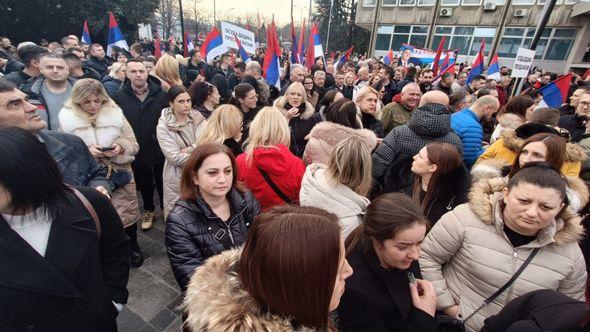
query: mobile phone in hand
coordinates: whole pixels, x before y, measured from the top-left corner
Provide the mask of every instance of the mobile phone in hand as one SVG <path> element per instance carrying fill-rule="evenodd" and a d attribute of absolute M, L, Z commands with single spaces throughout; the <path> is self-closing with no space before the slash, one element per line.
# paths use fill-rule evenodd
<path fill-rule="evenodd" d="M 412 284 L 416 283 L 416 279 L 413 273 L 411 272 L 407 272 L 407 274 L 410 284 Z M 422 286 L 421 288 L 419 284 L 417 284 L 417 288 L 418 292 L 419 295 L 423 295 L 423 291 Z"/>
<path fill-rule="evenodd" d="M 98 149 L 102 152 L 108 151 L 111 151 L 115 149 L 114 147 L 102 147 Z"/>

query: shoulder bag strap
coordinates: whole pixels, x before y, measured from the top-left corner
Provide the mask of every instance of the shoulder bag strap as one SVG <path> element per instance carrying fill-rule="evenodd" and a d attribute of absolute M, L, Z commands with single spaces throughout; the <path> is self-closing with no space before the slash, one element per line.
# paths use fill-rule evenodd
<path fill-rule="evenodd" d="M 220 227 L 219 226 L 218 222 L 205 217 L 204 220 L 205 227 L 207 227 L 207 229 L 213 236 L 217 240 L 223 245 L 226 250 L 234 248 L 236 246 L 232 242 L 228 233 L 231 230 L 227 230 Z M 231 220 L 231 216 L 229 220 L 227 221 Z"/>
<path fill-rule="evenodd" d="M 272 180 L 268 174 L 263 170 L 259 167 L 257 167 L 259 171 L 267 183 L 272 189 L 282 200 L 288 204 L 292 205 L 294 203 L 288 196 L 284 194 Z"/>
<path fill-rule="evenodd" d="M 500 288 L 494 293 L 486 299 L 484 301 L 473 313 L 463 320 L 463 323 L 467 321 L 471 318 L 484 307 L 490 303 L 508 288 L 519 276 L 529 264 L 537 253 L 538 253 L 541 248 L 537 247 L 531 253 L 520 267 L 510 279 Z"/>
<path fill-rule="evenodd" d="M 83 194 L 75 188 L 74 187 L 70 187 L 79 200 L 81 201 L 85 208 L 91 216 L 94 222 L 97 233 L 100 239 L 101 233 L 101 227 L 99 219 L 97 214 L 93 206 Z"/>

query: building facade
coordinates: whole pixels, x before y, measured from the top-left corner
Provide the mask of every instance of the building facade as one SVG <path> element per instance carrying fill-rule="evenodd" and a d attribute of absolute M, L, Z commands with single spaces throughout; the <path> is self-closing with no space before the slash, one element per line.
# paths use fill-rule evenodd
<path fill-rule="evenodd" d="M 459 61 L 472 62 L 484 39 L 486 60 L 494 50 L 498 53 L 500 65 L 512 67 L 515 56 L 519 47 L 528 48 L 534 35 L 537 24 L 541 18 L 544 4 L 548 0 L 359 0 L 355 24 L 371 31 L 376 20 L 376 36 L 374 40 L 373 55 L 382 56 L 390 49 L 397 52 L 404 42 L 415 46 L 436 49 L 443 36 L 446 36 L 445 49 L 459 49 Z M 590 67 L 590 0 L 558 0 L 551 13 L 550 18 L 537 45 L 536 56 L 533 65 L 554 72 L 561 73 L 570 70 L 581 72 Z"/>

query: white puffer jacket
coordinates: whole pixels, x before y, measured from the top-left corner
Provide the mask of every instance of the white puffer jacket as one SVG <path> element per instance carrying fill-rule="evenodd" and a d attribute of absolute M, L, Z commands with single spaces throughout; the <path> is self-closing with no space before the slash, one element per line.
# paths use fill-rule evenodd
<path fill-rule="evenodd" d="M 326 177 L 326 165 L 315 163 L 308 166 L 303 177 L 300 193 L 300 205 L 305 206 L 318 207 L 337 215 L 342 226 L 342 232 L 344 239 L 361 223 L 366 208 L 370 202 L 367 198 L 356 193 L 345 185 L 330 183 Z"/>
<path fill-rule="evenodd" d="M 516 248 L 512 246 L 504 232 L 501 208 L 499 203 L 502 199 L 502 189 L 508 184 L 503 177 L 477 182 L 471 190 L 469 203 L 460 205 L 443 216 L 428 234 L 423 244 L 419 262 L 421 267 L 423 277 L 433 283 L 437 293 L 438 310 L 458 304 L 463 317 L 470 315 L 483 301 L 506 283 L 536 247 L 542 248 L 514 283 L 503 293 L 469 320 L 466 324 L 468 331 L 479 331 L 483 325 L 484 319 L 498 313 L 510 300 L 537 289 L 549 289 L 559 291 L 575 299 L 583 300 L 586 283 L 586 275 L 584 258 L 577 243 L 584 232 L 578 215 L 568 208 L 558 220 L 539 232 L 536 240 L 526 245 Z"/>

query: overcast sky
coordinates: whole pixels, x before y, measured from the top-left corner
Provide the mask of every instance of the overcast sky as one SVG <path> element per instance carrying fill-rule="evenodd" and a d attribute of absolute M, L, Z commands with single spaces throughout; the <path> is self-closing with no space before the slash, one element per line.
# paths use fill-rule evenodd
<path fill-rule="evenodd" d="M 200 8 L 202 8 L 212 16 L 213 10 L 213 5 L 214 1 L 216 5 L 216 14 L 218 19 L 227 13 L 234 15 L 232 16 L 250 14 L 255 17 L 259 11 L 261 20 L 266 17 L 269 21 L 273 14 L 277 23 L 286 23 L 290 22 L 290 8 L 291 0 L 187 0 L 183 0 L 183 6 L 191 6 L 194 2 Z M 304 18 L 307 20 L 310 2 L 309 0 L 293 0 L 293 14 L 295 22 L 299 22 Z"/>

